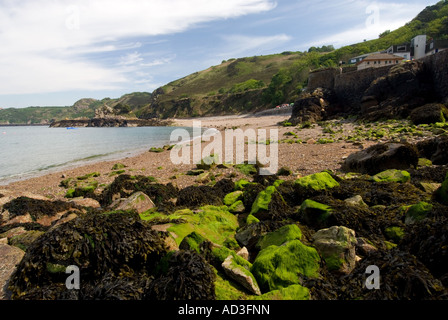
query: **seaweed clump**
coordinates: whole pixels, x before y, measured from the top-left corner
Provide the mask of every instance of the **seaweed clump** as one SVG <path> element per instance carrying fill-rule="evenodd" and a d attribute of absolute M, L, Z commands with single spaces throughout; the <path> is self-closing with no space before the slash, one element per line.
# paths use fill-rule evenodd
<path fill-rule="evenodd" d="M 215 287 L 214 283 L 216 279 L 214 271 L 204 258 L 195 251 L 191 250 L 181 250 L 169 255 L 166 260 L 166 265 L 160 276 L 151 282 L 145 295 L 144 299 L 150 300 L 154 299 L 159 300 L 215 300 Z"/>
<path fill-rule="evenodd" d="M 54 216 L 58 213 L 67 210 L 72 209 L 74 205 L 60 200 L 52 202 L 53 201 L 36 199 L 25 197 L 19 197 L 14 199 L 7 203 L 3 207 L 4 209 L 9 211 L 9 219 L 22 215 L 29 213 L 33 220 L 37 220 L 45 216 Z"/>
<path fill-rule="evenodd" d="M 166 185 L 157 183 L 155 178 L 148 176 L 140 176 L 120 175 L 103 191 L 100 202 L 102 206 L 110 205 L 115 200 L 122 198 L 127 198 L 137 191 L 140 191 L 149 196 L 154 203 L 158 208 L 159 212 L 165 209 L 165 211 L 171 211 L 174 206 L 171 200 L 177 197 L 178 189 L 170 183 Z"/>
<path fill-rule="evenodd" d="M 139 214 L 119 211 L 110 213 L 91 213 L 77 218 L 48 231 L 36 240 L 29 248 L 10 281 L 9 289 L 12 294 L 12 299 L 38 300 L 47 299 L 87 299 L 98 296 L 98 283 L 104 283 L 102 294 L 104 298 L 105 288 L 121 287 L 122 282 L 129 282 L 130 278 L 134 284 L 149 280 L 159 261 L 168 252 L 164 240 L 165 234 L 152 230 L 150 225 L 139 219 Z M 66 271 L 68 266 L 78 266 L 82 284 L 80 290 L 68 290 L 65 284 L 67 277 Z M 133 291 L 134 297 L 139 298 L 138 292 L 141 288 L 137 286 L 129 285 L 127 291 Z M 127 296 L 133 295 L 128 292 Z"/>

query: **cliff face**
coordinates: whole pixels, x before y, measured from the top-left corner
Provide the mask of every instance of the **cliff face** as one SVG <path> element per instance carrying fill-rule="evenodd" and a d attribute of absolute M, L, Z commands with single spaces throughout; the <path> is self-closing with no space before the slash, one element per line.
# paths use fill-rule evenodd
<path fill-rule="evenodd" d="M 290 122 L 295 123 L 317 119 L 324 120 L 331 117 L 350 114 L 371 121 L 392 118 L 407 118 L 416 108 L 433 103 L 448 103 L 448 51 L 444 51 L 422 59 L 388 67 L 366 69 L 347 73 L 341 73 L 340 69 L 328 69 L 310 74 L 308 91 L 295 104 Z"/>

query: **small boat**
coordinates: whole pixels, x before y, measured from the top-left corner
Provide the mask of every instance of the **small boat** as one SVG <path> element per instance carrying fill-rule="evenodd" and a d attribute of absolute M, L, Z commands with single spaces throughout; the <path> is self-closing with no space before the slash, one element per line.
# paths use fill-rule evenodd
<path fill-rule="evenodd" d="M 68 127 L 65 129 L 69 130 L 73 130 L 78 128 L 72 127 Z"/>

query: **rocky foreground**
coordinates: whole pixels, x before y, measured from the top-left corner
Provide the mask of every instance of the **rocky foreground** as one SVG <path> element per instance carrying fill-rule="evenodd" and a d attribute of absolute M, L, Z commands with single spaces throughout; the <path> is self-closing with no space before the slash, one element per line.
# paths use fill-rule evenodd
<path fill-rule="evenodd" d="M 395 142 L 381 142 L 348 156 L 339 170 L 328 170 L 305 176 L 291 176 L 291 171 L 281 168 L 275 176 L 259 176 L 256 165 L 210 165 L 205 161 L 186 174 L 195 177 L 197 184 L 179 188 L 173 183 L 161 183 L 151 176 L 120 174 L 99 193 L 95 191 L 95 173 L 74 179 L 62 179 L 61 184 L 66 190 L 65 200 L 52 200 L 27 194 L 12 199 L 6 191 L 0 195 L 1 212 L 0 237 L 2 294 L 4 299 L 79 299 L 222 300 L 255 299 L 274 300 L 351 300 L 355 299 L 438 300 L 447 298 L 448 273 L 446 268 L 448 244 L 448 137 L 442 135 L 413 143 Z M 78 266 L 81 279 L 80 289 L 67 289 L 68 266 Z M 216 177 L 214 173 L 224 166 L 244 173 L 244 179 L 232 174 Z M 380 276 L 379 281 L 370 278 L 370 266 L 377 266 Z M 380 289 L 371 289 L 375 283 Z"/>

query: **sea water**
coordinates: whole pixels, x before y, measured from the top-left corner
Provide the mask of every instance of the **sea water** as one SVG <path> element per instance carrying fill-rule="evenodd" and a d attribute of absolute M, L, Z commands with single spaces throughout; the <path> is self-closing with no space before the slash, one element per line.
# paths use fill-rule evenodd
<path fill-rule="evenodd" d="M 44 174 L 73 166 L 78 166 L 89 163 L 123 158 L 147 151 L 152 147 L 160 147 L 171 144 L 170 137 L 171 133 L 177 127 L 131 127 L 109 128 L 51 128 L 44 126 L 0 126 L 0 185 L 4 185 L 14 181 Z M 193 128 L 184 128 L 192 132 Z"/>

